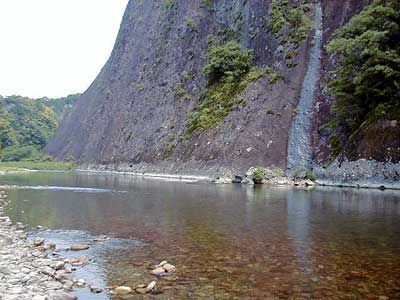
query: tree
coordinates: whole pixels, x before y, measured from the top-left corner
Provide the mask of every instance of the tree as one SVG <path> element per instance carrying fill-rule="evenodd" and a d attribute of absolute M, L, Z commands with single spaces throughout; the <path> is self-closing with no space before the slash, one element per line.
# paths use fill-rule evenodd
<path fill-rule="evenodd" d="M 362 12 L 355 16 L 343 27 L 335 32 L 333 40 L 326 46 L 329 53 L 337 55 L 340 61 L 339 65 L 333 73 L 333 79 L 330 84 L 332 94 L 338 98 L 335 108 L 337 118 L 336 123 L 348 129 L 350 134 L 356 130 L 367 119 L 375 117 L 384 118 L 398 118 L 400 109 L 400 1 L 396 0 L 376 1 L 371 5 L 367 6 Z"/>

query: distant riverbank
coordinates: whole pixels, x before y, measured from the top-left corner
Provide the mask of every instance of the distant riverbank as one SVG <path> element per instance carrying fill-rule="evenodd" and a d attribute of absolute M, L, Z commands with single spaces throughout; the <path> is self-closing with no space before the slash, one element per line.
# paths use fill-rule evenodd
<path fill-rule="evenodd" d="M 0 162 L 0 175 L 13 174 L 22 174 L 42 170 L 53 170 L 66 171 L 75 169 L 76 167 L 75 163 L 67 162 L 60 162 L 48 161 L 44 162 L 26 161 L 20 161 L 16 162 Z"/>

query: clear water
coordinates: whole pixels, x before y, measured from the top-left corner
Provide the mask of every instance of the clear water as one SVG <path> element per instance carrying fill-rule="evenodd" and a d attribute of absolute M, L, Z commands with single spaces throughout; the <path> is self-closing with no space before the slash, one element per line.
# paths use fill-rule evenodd
<path fill-rule="evenodd" d="M 16 184 L 27 188 L 7 192 L 11 201 L 6 211 L 14 221 L 21 221 L 31 226 L 33 235 L 40 235 L 64 248 L 72 244 L 87 243 L 92 245 L 90 250 L 78 253 L 62 252 L 64 256 L 88 256 L 94 261 L 77 271 L 78 276 L 103 287 L 122 285 L 134 286 L 148 283 L 156 278 L 149 275 L 149 267 L 165 259 L 177 266 L 177 274 L 171 278 L 156 279 L 163 295 L 132 295 L 122 298 L 105 294 L 94 295 L 87 289 L 78 289 L 74 291 L 82 300 L 111 299 L 364 299 L 400 299 L 400 195 L 393 191 L 332 189 L 320 188 L 310 190 L 234 185 L 193 184 L 125 176 L 78 173 L 35 173 L 26 175 L 0 177 L 0 184 Z M 111 238 L 103 243 L 93 242 L 94 237 L 105 234 Z M 36 232 L 32 229 L 39 224 L 50 230 Z M 32 186 L 48 186 L 64 188 L 31 189 Z"/>

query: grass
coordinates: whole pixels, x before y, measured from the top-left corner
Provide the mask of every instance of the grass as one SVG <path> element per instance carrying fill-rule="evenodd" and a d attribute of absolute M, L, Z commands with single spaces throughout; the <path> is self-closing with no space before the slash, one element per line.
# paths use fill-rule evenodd
<path fill-rule="evenodd" d="M 22 161 L 18 161 L 20 162 L 0 162 L 0 171 L 8 172 L 11 171 L 19 171 L 23 169 L 38 170 L 73 170 L 76 166 L 76 164 L 71 162 L 56 162 L 52 161 L 44 162 Z"/>
<path fill-rule="evenodd" d="M 272 85 L 280 78 L 278 74 L 269 68 L 251 68 L 251 70 L 237 81 L 228 78 L 220 81 L 208 86 L 203 96 L 203 102 L 198 105 L 193 112 L 189 113 L 188 117 L 186 134 L 190 135 L 197 131 L 203 131 L 209 129 L 218 127 L 221 121 L 236 107 L 241 105 L 245 107 L 246 103 L 243 99 L 238 99 L 238 95 L 245 90 L 248 85 L 262 77 L 267 75 L 274 80 L 272 80 Z"/>

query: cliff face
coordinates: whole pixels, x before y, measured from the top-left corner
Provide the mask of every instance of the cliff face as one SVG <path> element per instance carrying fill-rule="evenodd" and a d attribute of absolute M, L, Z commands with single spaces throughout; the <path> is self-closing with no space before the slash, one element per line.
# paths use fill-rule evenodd
<path fill-rule="evenodd" d="M 72 113 L 63 121 L 54 138 L 45 150 L 59 160 L 72 156 L 80 162 L 100 164 L 115 164 L 124 163 L 130 165 L 144 163 L 155 166 L 169 165 L 170 170 L 201 169 L 216 167 L 228 167 L 241 171 L 256 165 L 286 167 L 288 134 L 308 64 L 313 32 L 301 42 L 294 55 L 294 48 L 270 31 L 272 6 L 281 0 L 219 0 L 211 1 L 197 0 L 189 1 L 179 0 L 147 1 L 131 0 L 126 10 L 112 55 L 92 85 L 80 98 Z M 243 105 L 237 105 L 223 121 L 215 128 L 185 136 L 188 115 L 204 100 L 201 96 L 206 88 L 207 82 L 202 70 L 207 61 L 208 38 L 211 34 L 225 38 L 231 34 L 237 37 L 242 46 L 254 50 L 254 65 L 260 67 L 269 66 L 279 73 L 281 79 L 274 83 L 266 75 L 251 83 L 237 98 L 243 99 Z M 325 44 L 334 30 L 340 26 L 363 6 L 358 0 L 322 1 Z M 323 107 L 329 107 L 331 101 L 324 93 L 324 73 L 331 67 L 332 61 L 324 55 L 318 97 L 320 103 L 315 123 L 321 123 L 325 116 Z M 317 158 L 326 159 L 324 143 L 314 142 Z M 313 19 L 315 3 L 309 2 L 305 14 Z M 283 29 L 283 36 L 290 34 Z M 316 125 L 315 136 L 319 135 Z M 301 2 L 293 0 L 291 4 Z"/>

